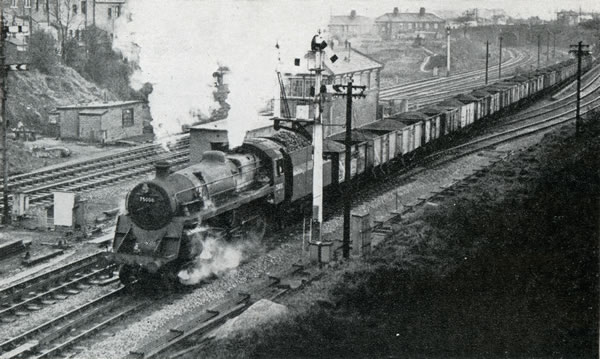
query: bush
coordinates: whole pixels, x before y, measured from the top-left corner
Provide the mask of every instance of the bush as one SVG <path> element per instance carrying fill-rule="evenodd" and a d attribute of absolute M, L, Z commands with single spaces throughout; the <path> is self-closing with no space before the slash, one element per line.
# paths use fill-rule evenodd
<path fill-rule="evenodd" d="M 29 45 L 30 59 L 30 63 L 33 68 L 37 69 L 41 72 L 47 74 L 53 73 L 58 63 L 59 59 L 56 53 L 57 44 L 55 39 L 51 34 L 41 31 L 37 31 L 32 34 Z"/>

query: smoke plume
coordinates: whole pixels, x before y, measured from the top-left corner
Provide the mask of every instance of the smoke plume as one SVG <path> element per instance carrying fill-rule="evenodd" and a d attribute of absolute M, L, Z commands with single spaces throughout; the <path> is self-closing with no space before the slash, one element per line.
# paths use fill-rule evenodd
<path fill-rule="evenodd" d="M 181 126 L 195 122 L 197 114 L 208 115 L 219 106 L 213 98 L 214 84 L 213 72 L 221 65 L 230 69 L 225 80 L 229 85 L 230 93 L 228 99 L 231 108 L 227 117 L 230 147 L 235 147 L 241 143 L 247 130 L 258 120 L 258 112 L 271 100 L 278 89 L 276 73 L 279 55 L 283 61 L 291 63 L 295 57 L 302 57 L 309 48 L 311 38 L 317 30 L 326 28 L 330 10 L 325 2 L 312 0 L 299 2 L 290 0 L 270 1 L 130 0 L 125 12 L 131 16 L 122 16 L 116 27 L 115 36 L 115 47 L 138 61 L 140 69 L 132 77 L 132 85 L 136 88 L 149 81 L 155 89 L 149 96 L 149 100 L 155 133 L 160 137 L 181 131 Z M 274 48 L 277 43 L 281 49 Z"/>
<path fill-rule="evenodd" d="M 199 283 L 203 280 L 220 275 L 239 266 L 244 258 L 249 256 L 252 251 L 257 248 L 257 243 L 243 241 L 235 243 L 229 242 L 211 237 L 209 237 L 202 241 L 203 248 L 201 254 L 197 257 L 192 265 L 182 270 L 178 274 L 178 278 L 181 283 L 185 285 L 194 285 Z"/>

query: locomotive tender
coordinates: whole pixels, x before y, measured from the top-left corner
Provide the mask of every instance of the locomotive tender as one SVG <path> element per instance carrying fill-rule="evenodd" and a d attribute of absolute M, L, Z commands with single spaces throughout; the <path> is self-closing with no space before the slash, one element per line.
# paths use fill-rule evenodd
<path fill-rule="evenodd" d="M 136 185 L 127 196 L 126 213 L 119 215 L 110 259 L 121 266 L 120 275 L 121 281 L 126 284 L 137 278 L 146 278 L 158 275 L 172 280 L 202 252 L 204 240 L 209 237 L 226 238 L 237 237 L 259 239 L 265 234 L 268 219 L 282 215 L 312 193 L 312 147 L 309 139 L 296 132 L 281 130 L 271 136 L 248 139 L 237 149 L 230 151 L 205 151 L 199 161 L 172 173 L 168 163 L 161 162 L 156 165 L 156 178 Z M 570 79 L 576 74 L 576 63 L 571 60 L 525 75 L 521 75 L 474 91 L 469 95 L 460 95 L 417 112 L 397 114 L 352 130 L 352 178 L 356 177 L 413 155 L 441 138 L 448 137 L 478 121 L 483 121 L 505 110 L 512 108 L 545 90 L 552 89 Z M 323 185 L 329 188 L 341 183 L 344 178 L 343 136 L 334 136 L 324 141 L 325 160 Z M 585 60 L 584 69 L 591 68 L 591 61 Z"/>

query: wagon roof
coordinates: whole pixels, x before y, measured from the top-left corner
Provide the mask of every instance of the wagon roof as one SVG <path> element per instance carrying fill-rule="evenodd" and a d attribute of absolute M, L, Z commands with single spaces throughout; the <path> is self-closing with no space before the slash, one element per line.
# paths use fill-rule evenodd
<path fill-rule="evenodd" d="M 462 107 L 464 104 L 454 98 L 449 98 L 451 99 L 447 99 L 437 104 L 445 107 L 456 108 Z"/>
<path fill-rule="evenodd" d="M 351 142 L 362 142 L 370 140 L 379 136 L 379 135 L 367 130 L 356 128 L 351 131 Z M 333 136 L 329 138 L 335 141 L 341 142 L 345 141 L 345 133 L 340 133 Z"/>
<path fill-rule="evenodd" d="M 471 94 L 475 97 L 489 97 L 491 94 L 487 91 L 483 89 L 475 89 L 477 90 L 473 90 Z"/>
<path fill-rule="evenodd" d="M 422 112 L 428 115 L 436 115 L 442 113 L 447 112 L 447 108 L 441 106 L 435 105 L 430 105 L 426 107 L 421 109 Z"/>
<path fill-rule="evenodd" d="M 471 95 L 464 93 L 456 96 L 454 97 L 459 101 L 464 103 L 468 103 L 477 102 L 478 100 L 477 98 Z"/>
<path fill-rule="evenodd" d="M 405 120 L 424 120 L 430 117 L 428 116 L 423 113 L 419 111 L 410 111 L 408 112 L 403 112 L 394 114 L 388 117 L 388 118 L 396 120 L 404 121 Z"/>
<path fill-rule="evenodd" d="M 323 143 L 323 152 L 327 152 L 332 153 L 330 152 L 343 153 L 345 150 L 345 146 L 342 144 L 336 141 L 328 139 L 325 139 Z"/>
<path fill-rule="evenodd" d="M 398 121 L 391 119 L 384 119 L 382 120 L 381 120 L 369 123 L 361 127 L 362 129 L 371 130 L 387 130 L 392 131 L 401 129 L 406 126 L 406 125 Z"/>

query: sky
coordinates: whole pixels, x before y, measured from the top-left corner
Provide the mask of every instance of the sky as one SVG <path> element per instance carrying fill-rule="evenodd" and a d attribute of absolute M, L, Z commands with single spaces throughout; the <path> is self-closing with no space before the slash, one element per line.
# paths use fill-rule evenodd
<path fill-rule="evenodd" d="M 125 11 L 132 16 L 122 16 L 116 25 L 114 46 L 129 56 L 128 51 L 139 47 L 139 70 L 132 77 L 132 87 L 139 88 L 145 81 L 154 85 L 154 91 L 149 98 L 155 133 L 161 138 L 181 131 L 182 125 L 189 125 L 198 119 L 197 114 L 208 116 L 217 105 L 213 97 L 214 83 L 213 73 L 220 66 L 226 66 L 231 70 L 224 79 L 229 85 L 230 94 L 227 100 L 231 107 L 228 119 L 230 145 L 240 145 L 248 128 L 252 128 L 260 110 L 279 88 L 276 82 L 278 59 L 290 59 L 303 56 L 310 47 L 310 41 L 319 29 L 326 29 L 330 15 L 348 14 L 353 8 L 360 15 L 376 17 L 399 7 L 400 11 L 418 12 L 424 6 L 429 13 L 438 10 L 454 10 L 459 13 L 471 8 L 504 9 L 509 16 L 520 17 L 538 16 L 544 19 L 554 19 L 556 10 L 567 9 L 600 12 L 600 0 L 528 0 L 476 0 L 444 1 L 440 0 L 180 0 L 128 0 Z"/>

